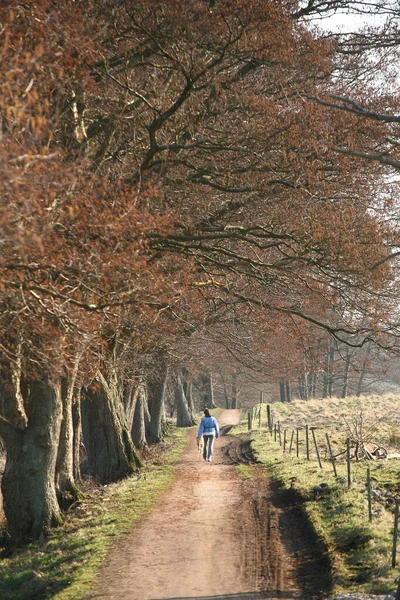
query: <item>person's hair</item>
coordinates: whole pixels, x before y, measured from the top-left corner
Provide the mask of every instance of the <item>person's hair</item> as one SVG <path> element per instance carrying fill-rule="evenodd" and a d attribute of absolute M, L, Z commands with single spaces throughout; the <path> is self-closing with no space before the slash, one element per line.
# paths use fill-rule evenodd
<path fill-rule="evenodd" d="M 211 416 L 210 411 L 208 408 L 204 410 L 204 414 L 206 417 L 210 417 Z"/>

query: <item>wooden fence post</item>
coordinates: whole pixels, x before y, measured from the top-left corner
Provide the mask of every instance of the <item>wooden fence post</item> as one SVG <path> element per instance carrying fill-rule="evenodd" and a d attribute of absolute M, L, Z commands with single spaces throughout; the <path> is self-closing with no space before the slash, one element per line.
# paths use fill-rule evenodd
<path fill-rule="evenodd" d="M 322 465 L 319 452 L 317 443 L 316 438 L 315 431 L 315 427 L 311 427 L 312 434 L 318 460 L 319 464 L 319 466 L 322 470 Z"/>
<path fill-rule="evenodd" d="M 267 420 L 268 428 L 272 436 L 272 430 L 271 413 L 271 408 L 269 404 L 267 406 Z"/>
<path fill-rule="evenodd" d="M 398 532 L 399 511 L 400 501 L 398 498 L 396 501 L 395 507 L 394 528 L 393 540 L 392 559 L 392 567 L 394 568 L 396 565 L 397 540 Z"/>
<path fill-rule="evenodd" d="M 309 445 L 309 427 L 307 423 L 306 428 L 306 457 L 308 461 L 310 460 Z"/>
<path fill-rule="evenodd" d="M 326 436 L 328 448 L 330 454 L 330 458 L 331 460 L 334 473 L 335 477 L 337 477 L 337 472 L 336 468 L 335 459 L 333 455 L 331 447 L 329 437 L 327 432 L 326 435 Z"/>
<path fill-rule="evenodd" d="M 400 581 L 397 588 L 396 596 L 395 594 L 395 600 L 400 600 Z"/>
<path fill-rule="evenodd" d="M 277 439 L 277 426 L 278 425 L 274 424 L 274 439 L 275 443 Z"/>
<path fill-rule="evenodd" d="M 280 421 L 278 421 L 278 428 L 279 442 L 280 446 L 282 446 L 281 429 L 280 425 Z"/>
<path fill-rule="evenodd" d="M 285 454 L 286 450 L 286 431 L 288 430 L 284 429 L 284 434 L 283 438 L 284 436 L 283 447 L 283 451 Z"/>
<path fill-rule="evenodd" d="M 347 471 L 347 482 L 349 489 L 351 485 L 351 474 L 350 455 L 350 440 L 351 439 L 347 438 L 346 443 L 346 451 Z"/>
<path fill-rule="evenodd" d="M 251 409 L 249 409 L 248 414 L 248 430 L 249 432 L 252 428 L 252 418 Z"/>
<path fill-rule="evenodd" d="M 291 454 L 293 442 L 294 434 L 294 429 L 292 429 L 291 439 L 290 441 L 289 454 Z"/>
<path fill-rule="evenodd" d="M 368 509 L 369 521 L 372 521 L 372 510 L 371 491 L 371 484 L 370 469 L 368 466 L 367 471 L 367 484 L 368 504 Z"/>

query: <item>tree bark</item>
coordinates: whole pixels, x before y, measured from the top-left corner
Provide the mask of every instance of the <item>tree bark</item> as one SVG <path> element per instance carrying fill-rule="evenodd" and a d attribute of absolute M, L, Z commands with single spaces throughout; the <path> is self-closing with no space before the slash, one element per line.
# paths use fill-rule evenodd
<path fill-rule="evenodd" d="M 115 385 L 110 386 L 100 373 L 97 380 L 90 386 L 84 390 L 84 397 L 82 401 L 82 426 L 87 457 L 87 465 L 89 474 L 98 478 L 101 483 L 116 481 L 132 473 L 135 467 L 142 465 L 140 459 L 134 450 L 130 433 L 123 422 L 121 415 L 120 401 Z"/>
<path fill-rule="evenodd" d="M 74 480 L 77 482 L 81 481 L 81 439 L 82 433 L 81 410 L 81 403 L 80 392 L 78 392 L 75 397 L 73 402 L 72 409 L 73 431 L 73 468 Z"/>
<path fill-rule="evenodd" d="M 357 383 L 356 396 L 356 397 L 360 397 L 360 396 L 362 392 L 362 386 L 363 382 L 367 369 L 370 359 L 369 359 L 371 351 L 371 342 L 368 342 L 367 348 L 366 355 L 363 362 L 362 367 L 359 378 Z"/>
<path fill-rule="evenodd" d="M 180 376 L 176 376 L 175 391 L 174 389 L 175 402 L 177 410 L 177 416 L 176 427 L 190 427 L 196 424 L 192 419 L 184 392 L 182 381 Z"/>
<path fill-rule="evenodd" d="M 289 380 L 286 380 L 285 384 L 286 390 L 286 400 L 287 402 L 291 402 L 291 395 L 290 384 Z"/>
<path fill-rule="evenodd" d="M 347 396 L 348 384 L 349 377 L 350 359 L 350 350 L 348 346 L 346 346 L 346 352 L 344 368 L 343 381 L 342 392 L 341 397 L 344 398 Z"/>
<path fill-rule="evenodd" d="M 230 409 L 230 403 L 229 396 L 228 396 L 226 383 L 224 378 L 222 376 L 223 386 L 224 392 L 225 406 L 226 409 Z"/>
<path fill-rule="evenodd" d="M 316 394 L 316 374 L 314 371 L 310 371 L 307 375 L 307 380 L 308 398 L 315 398 Z"/>
<path fill-rule="evenodd" d="M 303 375 L 298 376 L 298 382 L 299 396 L 301 400 L 303 400 L 307 399 L 306 392 L 306 385 L 305 380 L 306 382 L 306 376 L 302 374 Z"/>
<path fill-rule="evenodd" d="M 147 439 L 150 444 L 160 442 L 162 439 L 164 431 L 165 417 L 164 419 L 165 410 L 164 401 L 166 389 L 168 373 L 167 367 L 163 367 L 162 371 L 157 379 L 149 379 L 147 387 L 148 393 L 148 403 L 150 414 L 150 421 L 148 426 Z"/>
<path fill-rule="evenodd" d="M 184 395 L 186 399 L 191 420 L 192 420 L 193 424 L 197 424 L 196 411 L 194 404 L 193 395 L 193 385 L 192 381 L 186 381 L 188 382 L 183 381 L 183 389 Z"/>
<path fill-rule="evenodd" d="M 138 391 L 132 427 L 132 437 L 134 445 L 138 448 L 142 449 L 147 447 L 146 431 L 145 412 L 145 408 L 146 398 L 144 386 L 140 384 Z"/>
<path fill-rule="evenodd" d="M 286 395 L 285 384 L 284 380 L 280 380 L 279 384 L 280 396 L 280 400 L 281 402 L 285 402 L 286 400 Z"/>
<path fill-rule="evenodd" d="M 324 398 L 331 397 L 333 393 L 333 373 L 335 353 L 335 347 L 333 339 L 329 339 L 328 349 L 326 354 L 324 371 L 322 397 Z"/>
<path fill-rule="evenodd" d="M 237 374 L 235 370 L 232 374 L 232 397 L 231 408 L 233 409 L 237 409 Z"/>
<path fill-rule="evenodd" d="M 213 375 L 211 371 L 210 370 L 207 374 L 207 385 L 208 391 L 207 389 L 208 403 L 208 407 L 211 408 L 217 408 L 216 403 L 215 405 L 214 394 Z"/>
<path fill-rule="evenodd" d="M 143 384 L 136 384 L 134 385 L 125 385 L 123 393 L 123 408 L 125 416 L 125 420 L 127 425 L 128 430 L 132 430 L 134 418 L 136 404 L 140 387 Z"/>
<path fill-rule="evenodd" d="M 76 359 L 72 373 L 62 378 L 61 384 L 62 412 L 62 418 L 58 452 L 56 466 L 56 486 L 59 503 L 62 509 L 66 508 L 77 499 L 83 496 L 76 487 L 74 476 L 74 433 L 72 407 L 76 390 L 75 388 L 80 358 L 80 354 Z"/>
<path fill-rule="evenodd" d="M 213 376 L 211 371 L 208 371 L 202 375 L 201 375 L 200 379 L 201 397 L 200 404 L 202 411 L 206 408 L 212 409 L 217 407 L 216 406 L 214 399 Z"/>
<path fill-rule="evenodd" d="M 2 490 L 4 502 L 4 509 L 12 542 L 18 544 L 31 539 L 37 539 L 50 528 L 61 521 L 60 509 L 57 500 L 55 482 L 56 464 L 62 415 L 62 407 L 60 386 L 51 384 L 45 377 L 42 381 L 30 382 L 26 402 L 28 421 L 26 428 L 22 430 L 3 419 L 0 420 L 0 434 L 4 440 L 7 452 L 6 465 L 2 480 Z"/>
<path fill-rule="evenodd" d="M 330 347 L 329 351 L 330 355 L 329 362 L 330 367 L 329 370 L 328 394 L 329 398 L 333 396 L 334 373 L 335 351 L 336 347 L 335 345 L 335 341 L 332 339 L 330 339 Z"/>

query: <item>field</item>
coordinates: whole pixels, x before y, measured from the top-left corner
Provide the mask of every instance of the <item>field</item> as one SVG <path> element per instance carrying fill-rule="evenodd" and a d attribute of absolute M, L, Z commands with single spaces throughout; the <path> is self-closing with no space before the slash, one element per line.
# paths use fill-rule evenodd
<path fill-rule="evenodd" d="M 400 560 L 400 541 L 398 545 L 396 560 L 398 566 L 393 568 L 394 516 L 396 501 L 400 501 L 400 397 L 389 396 L 375 397 L 298 401 L 290 403 L 275 403 L 270 405 L 272 425 L 271 431 L 267 426 L 267 409 L 265 405 L 254 407 L 250 432 L 247 417 L 233 432 L 251 437 L 253 449 L 258 460 L 266 466 L 276 480 L 286 489 L 292 489 L 300 498 L 314 528 L 327 547 L 333 567 L 335 591 L 352 590 L 380 593 L 394 592 Z M 388 452 L 389 459 L 377 458 L 373 460 L 361 457 L 361 448 L 366 442 L 372 451 L 376 445 Z M 369 512 L 367 489 L 367 471 L 369 467 L 371 483 L 371 507 Z M 334 457 L 337 476 L 335 476 L 327 442 L 327 433 Z M 348 474 L 347 447 L 346 441 L 349 437 L 352 441 L 350 445 L 350 478 Z M 355 457 L 357 439 L 360 447 L 360 459 Z M 307 459 L 306 426 L 308 426 L 309 450 Z M 319 463 L 316 446 L 320 457 Z"/>

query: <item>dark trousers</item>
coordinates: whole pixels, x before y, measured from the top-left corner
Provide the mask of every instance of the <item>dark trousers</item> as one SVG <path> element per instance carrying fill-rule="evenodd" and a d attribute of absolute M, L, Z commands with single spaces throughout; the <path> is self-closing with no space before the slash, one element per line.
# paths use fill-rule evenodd
<path fill-rule="evenodd" d="M 211 458 L 213 450 L 214 439 L 214 435 L 203 435 L 204 444 L 203 453 L 203 457 L 205 460 Z"/>

